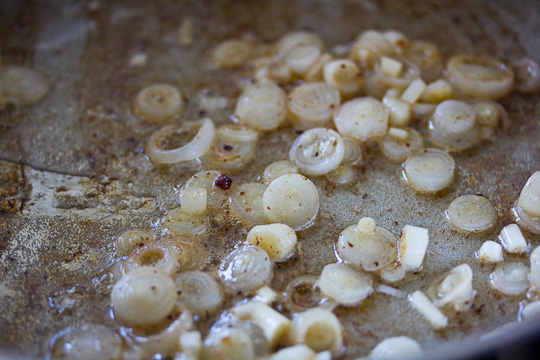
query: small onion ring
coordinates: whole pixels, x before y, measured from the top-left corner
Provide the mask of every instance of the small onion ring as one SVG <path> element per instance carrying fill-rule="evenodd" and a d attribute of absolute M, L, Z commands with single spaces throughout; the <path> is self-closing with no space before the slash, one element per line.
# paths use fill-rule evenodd
<path fill-rule="evenodd" d="M 529 58 L 524 58 L 518 59 L 511 62 L 511 66 L 514 72 L 515 76 L 515 86 L 518 91 L 522 93 L 531 93 L 537 91 L 540 87 L 540 67 L 538 63 Z"/>
<path fill-rule="evenodd" d="M 450 185 L 453 179 L 455 168 L 455 162 L 449 154 L 439 149 L 428 148 L 413 154 L 408 157 L 404 164 L 404 174 L 406 179 L 414 190 L 420 192 L 431 193 L 439 191 Z"/>
<path fill-rule="evenodd" d="M 345 146 L 341 136 L 335 131 L 331 129 L 321 128 L 315 128 L 306 131 L 299 136 L 293 143 L 289 152 L 289 158 L 300 170 L 307 174 L 314 175 L 323 175 L 337 168 L 343 159 L 345 152 Z"/>
<path fill-rule="evenodd" d="M 490 279 L 493 286 L 502 293 L 510 295 L 517 295 L 526 291 L 529 287 L 529 282 L 528 278 L 529 270 L 526 266 L 521 263 L 515 262 L 505 262 L 498 265 L 494 271 L 490 275 Z"/>
<path fill-rule="evenodd" d="M 205 118 L 201 120 L 193 123 L 187 123 L 180 127 L 173 125 L 166 126 L 154 132 L 149 139 L 146 146 L 146 152 L 149 158 L 154 162 L 160 164 L 170 164 L 192 160 L 204 154 L 210 147 L 215 137 L 215 127 L 213 121 L 209 118 Z M 191 142 L 178 148 L 167 150 L 163 149 L 159 144 L 162 138 L 171 133 L 176 133 L 180 134 L 197 125 L 199 128 L 197 133 Z"/>
<path fill-rule="evenodd" d="M 497 219 L 497 214 L 495 209 L 489 200 L 481 196 L 473 195 L 463 195 L 452 201 L 446 213 L 447 218 L 451 222 L 453 226 L 460 230 L 467 232 L 481 232 L 491 229 L 494 225 Z"/>

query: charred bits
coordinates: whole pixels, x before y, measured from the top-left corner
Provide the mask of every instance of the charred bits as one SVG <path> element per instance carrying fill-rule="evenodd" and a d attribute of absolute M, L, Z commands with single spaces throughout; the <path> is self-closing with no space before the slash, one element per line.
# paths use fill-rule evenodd
<path fill-rule="evenodd" d="M 232 179 L 226 176 L 225 174 L 221 173 L 219 177 L 215 180 L 215 185 L 219 187 L 220 189 L 224 190 L 228 190 L 230 187 L 232 183 Z"/>

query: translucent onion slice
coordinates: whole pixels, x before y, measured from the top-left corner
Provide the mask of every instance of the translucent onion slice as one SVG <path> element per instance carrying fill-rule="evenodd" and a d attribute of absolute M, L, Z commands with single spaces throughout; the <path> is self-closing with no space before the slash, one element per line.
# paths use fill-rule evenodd
<path fill-rule="evenodd" d="M 252 182 L 250 183 L 246 183 L 234 188 L 231 197 L 231 204 L 236 213 L 242 218 L 252 223 L 259 224 L 263 224 L 267 221 L 263 207 L 263 194 L 266 189 L 266 185 L 260 183 Z"/>
<path fill-rule="evenodd" d="M 305 45 L 310 45 L 315 46 L 322 50 L 323 46 L 323 41 L 315 34 L 308 32 L 297 31 L 299 32 L 292 32 L 283 37 L 276 45 L 276 52 L 278 56 L 283 57 L 287 54 L 292 50 L 297 47 Z"/>
<path fill-rule="evenodd" d="M 289 67 L 293 73 L 301 76 L 305 76 L 308 71 L 319 58 L 321 55 L 321 50 L 318 46 L 314 45 L 302 44 L 291 49 L 284 57 L 284 61 Z"/>
<path fill-rule="evenodd" d="M 199 234 L 205 231 L 208 225 L 208 216 L 205 214 L 191 214 L 184 211 L 180 208 L 176 208 L 169 211 L 166 216 L 163 225 L 170 232 L 174 234 Z"/>
<path fill-rule="evenodd" d="M 475 99 L 471 104 L 474 109 L 476 117 L 476 121 L 481 128 L 495 129 L 502 121 L 504 128 L 508 127 L 510 121 L 507 113 L 503 106 L 496 102 L 492 100 L 488 99 Z"/>
<path fill-rule="evenodd" d="M 518 91 L 524 93 L 531 93 L 537 91 L 540 87 L 540 66 L 536 62 L 529 58 L 521 58 L 511 62 L 511 66 L 514 72 L 515 76 L 515 86 Z"/>
<path fill-rule="evenodd" d="M 452 304 L 456 311 L 464 310 L 470 307 L 470 303 L 475 295 L 472 285 L 473 272 L 468 264 L 461 264 L 440 277 L 430 286 L 430 294 L 436 306 L 441 307 Z"/>
<path fill-rule="evenodd" d="M 404 65 L 404 68 L 399 76 L 392 76 L 387 74 L 382 67 L 381 62 L 376 62 L 374 67 L 374 71 L 372 75 L 372 81 L 377 83 L 384 88 L 390 88 L 399 90 L 403 90 L 416 79 L 420 77 L 420 71 L 418 67 L 412 62 L 408 60 L 403 58 L 399 58 L 398 60 L 391 59 L 397 61 Z"/>
<path fill-rule="evenodd" d="M 334 58 L 328 53 L 323 53 L 317 59 L 309 68 L 307 72 L 302 76 L 306 82 L 314 82 L 323 80 L 323 67 Z"/>
<path fill-rule="evenodd" d="M 406 160 L 408 156 L 419 151 L 423 148 L 424 141 L 420 132 L 411 128 L 405 128 L 407 135 L 405 138 L 398 138 L 389 134 L 386 134 L 380 139 L 379 144 L 381 151 L 385 157 L 394 162 L 402 162 Z"/>
<path fill-rule="evenodd" d="M 528 180 L 521 192 L 518 200 L 518 204 L 521 209 L 531 217 L 540 218 L 540 171 L 536 171 Z"/>
<path fill-rule="evenodd" d="M 166 126 L 154 132 L 150 137 L 145 148 L 146 153 L 153 162 L 160 164 L 170 164 L 192 160 L 204 154 L 210 147 L 215 137 L 215 128 L 212 120 L 207 117 L 199 121 L 190 123 L 186 123 L 179 127 L 175 125 Z M 194 131 L 198 129 L 196 134 L 190 142 L 182 146 L 171 149 L 167 149 L 163 147 L 163 142 L 167 136 L 178 136 L 183 137 L 187 133 Z"/>
<path fill-rule="evenodd" d="M 521 263 L 513 262 L 504 262 L 506 263 L 499 264 L 490 275 L 491 282 L 494 288 L 505 294 L 512 295 L 517 295 L 526 291 L 529 287 L 529 281 L 528 277 L 529 273 L 529 269 Z"/>
<path fill-rule="evenodd" d="M 397 239 L 386 229 L 376 226 L 373 220 L 369 218 L 363 218 L 359 221 L 359 225 L 354 225 L 347 228 L 340 234 L 336 245 L 336 249 L 340 257 L 344 260 L 367 271 L 375 271 L 395 261 L 397 257 Z M 368 221 L 365 219 L 372 220 L 372 227 L 362 226 Z"/>
<path fill-rule="evenodd" d="M 305 85 L 296 87 L 288 96 L 288 107 L 291 120 L 296 126 L 302 129 L 307 129 L 319 127 L 327 127 L 331 121 L 334 109 L 340 105 L 340 92 L 322 82 L 313 82 Z"/>
<path fill-rule="evenodd" d="M 268 184 L 279 177 L 286 174 L 298 174 L 298 167 L 292 162 L 288 160 L 280 160 L 274 162 L 270 164 L 265 168 L 263 172 L 262 179 L 264 183 Z"/>
<path fill-rule="evenodd" d="M 496 99 L 508 95 L 512 89 L 514 82 L 514 74 L 511 68 L 496 59 L 487 56 L 457 55 L 450 58 L 447 64 L 447 72 L 450 79 L 462 93 L 474 97 L 484 97 Z"/>
<path fill-rule="evenodd" d="M 125 260 L 124 266 L 125 274 L 137 268 L 144 266 L 157 268 L 170 276 L 176 274 L 180 269 L 180 265 L 175 255 L 175 250 L 171 245 L 166 242 L 159 242 L 148 244 L 136 250 Z"/>
<path fill-rule="evenodd" d="M 239 248 L 235 250 L 224 259 L 219 268 L 219 276 L 221 281 L 227 288 L 238 291 L 250 290 L 260 286 L 270 279 L 272 275 L 272 263 L 267 252 L 261 248 L 253 245 L 247 245 Z"/>
<path fill-rule="evenodd" d="M 197 271 L 183 272 L 175 276 L 174 281 L 178 295 L 178 299 L 192 312 L 197 315 L 202 315 L 207 316 L 219 309 L 223 301 L 220 285 L 214 278 L 205 272 Z"/>
<path fill-rule="evenodd" d="M 129 255 L 136 249 L 155 241 L 154 236 L 150 233 L 145 231 L 137 230 L 130 230 L 122 233 L 115 241 L 115 249 L 118 255 L 123 256 Z"/>
<path fill-rule="evenodd" d="M 355 141 L 351 139 L 346 137 L 342 137 L 344 143 L 345 149 L 344 159 L 343 157 L 342 163 L 346 164 L 357 165 L 361 162 L 363 158 L 362 153 L 362 149 Z"/>
<path fill-rule="evenodd" d="M 333 356 L 338 356 L 342 350 L 343 342 L 342 328 L 338 319 L 331 311 L 321 308 L 316 308 L 307 310 L 296 315 L 293 319 L 292 326 L 290 332 L 291 341 L 295 344 L 304 343 L 312 349 L 317 352 L 326 350 L 330 350 Z"/>
<path fill-rule="evenodd" d="M 404 173 L 409 183 L 413 189 L 419 192 L 431 193 L 439 191 L 447 187 L 452 182 L 455 169 L 455 163 L 452 157 L 447 153 L 438 149 L 429 148 L 410 155 L 404 163 Z"/>
<path fill-rule="evenodd" d="M 273 261 L 279 261 L 287 258 L 294 252 L 297 240 L 296 234 L 292 228 L 284 224 L 271 224 L 267 225 L 261 225 L 253 227 L 249 232 L 246 238 L 247 243 L 258 246 L 265 250 Z"/>
<path fill-rule="evenodd" d="M 322 175 L 337 168 L 344 158 L 345 152 L 345 145 L 340 135 L 333 130 L 324 128 L 315 128 L 306 131 L 299 136 L 293 143 L 289 152 L 289 158 L 302 172 L 312 175 Z"/>
<path fill-rule="evenodd" d="M 223 189 L 216 185 L 219 181 L 225 175 L 219 171 L 211 170 L 206 171 L 202 171 L 198 172 L 191 177 L 185 184 L 182 188 L 180 192 L 180 198 L 182 198 L 182 194 L 184 190 L 194 187 L 197 187 L 206 189 L 207 195 L 207 202 L 208 206 L 221 207 L 223 203 L 227 201 L 227 192 Z"/>
<path fill-rule="evenodd" d="M 520 314 L 523 321 L 527 321 L 531 320 L 536 319 L 540 316 L 540 301 L 535 301 L 524 305 L 522 309 Z"/>
<path fill-rule="evenodd" d="M 200 269 L 207 263 L 207 253 L 205 248 L 200 241 L 191 238 L 173 237 L 167 241 L 174 250 L 174 253 L 180 265 L 180 271 L 184 272 L 187 271 L 195 271 Z"/>
<path fill-rule="evenodd" d="M 422 357 L 422 350 L 418 342 L 406 336 L 399 336 L 385 339 L 375 346 L 375 347 L 371 352 L 369 356 L 370 360 L 390 360 L 413 359 L 418 359 Z"/>
<path fill-rule="evenodd" d="M 131 326 L 146 326 L 158 323 L 166 317 L 172 310 L 176 301 L 177 296 L 175 286 L 172 280 L 167 274 L 156 268 L 143 266 L 133 270 L 120 279 L 113 287 L 111 294 L 111 300 L 115 314 L 122 322 Z"/>
<path fill-rule="evenodd" d="M 255 351 L 253 342 L 251 338 L 244 330 L 236 328 L 228 328 L 224 327 L 214 331 L 212 331 L 205 340 L 201 356 L 201 360 L 251 360 L 255 358 Z"/>
<path fill-rule="evenodd" d="M 316 356 L 317 354 L 310 348 L 306 345 L 302 344 L 297 344 L 299 345 L 290 346 L 280 350 L 273 354 L 269 359 L 272 360 L 288 360 L 292 359 L 299 360 L 318 360 Z"/>
<path fill-rule="evenodd" d="M 119 335 L 109 328 L 103 325 L 88 324 L 80 327 L 67 329 L 62 331 L 51 339 L 50 358 L 55 359 L 77 360 L 80 359 L 96 360 L 103 359 L 115 359 L 119 358 L 122 352 L 122 341 Z"/>
<path fill-rule="evenodd" d="M 382 32 L 372 30 L 368 30 L 361 33 L 352 48 L 349 55 L 353 60 L 360 64 L 363 69 L 371 68 L 378 60 L 382 55 L 389 55 L 393 53 L 393 44 L 386 38 Z"/>
<path fill-rule="evenodd" d="M 324 66 L 323 74 L 325 83 L 339 91 L 344 96 L 348 97 L 357 94 L 361 89 L 361 74 L 360 70 L 353 61 L 346 59 L 341 59 L 328 62 Z"/>
<path fill-rule="evenodd" d="M 181 209 L 188 214 L 200 214 L 204 213 L 207 209 L 207 191 L 205 188 L 194 186 L 182 190 L 180 198 Z"/>
<path fill-rule="evenodd" d="M 0 68 L 0 89 L 3 90 L 4 96 L 7 103 L 11 102 L 19 106 L 29 105 L 38 102 L 46 96 L 50 88 L 49 80 L 40 72 L 29 67 L 17 65 L 8 65 Z"/>
<path fill-rule="evenodd" d="M 428 132 L 431 142 L 436 145 L 443 148 L 453 150 L 463 150 L 473 147 L 479 140 L 479 129 L 476 121 L 474 108 L 465 102 L 456 100 L 446 100 L 437 106 L 433 115 L 430 119 L 428 125 Z"/>
<path fill-rule="evenodd" d="M 386 132 L 388 124 L 389 114 L 385 107 L 376 99 L 369 97 L 361 97 L 344 103 L 334 114 L 334 122 L 337 129 L 341 135 L 364 141 L 370 138 L 383 136 Z"/>
<path fill-rule="evenodd" d="M 379 269 L 379 273 L 382 279 L 387 282 L 394 283 L 403 280 L 407 272 L 407 269 L 399 263 L 399 260 Z"/>
<path fill-rule="evenodd" d="M 257 130 L 274 130 L 282 124 L 286 117 L 287 107 L 286 94 L 281 88 L 271 82 L 266 82 L 262 83 L 252 84 L 246 87 L 238 99 L 234 115 L 241 122 Z"/>
<path fill-rule="evenodd" d="M 302 276 L 294 279 L 287 284 L 284 295 L 286 301 L 285 306 L 292 312 L 299 312 L 308 309 L 324 305 L 328 299 L 322 294 L 317 284 L 318 278 L 311 276 Z"/>
<path fill-rule="evenodd" d="M 404 56 L 417 65 L 421 72 L 423 79 L 428 82 L 433 81 L 440 77 L 443 69 L 442 58 L 440 51 L 435 44 L 427 41 L 412 41 L 405 49 Z"/>
<path fill-rule="evenodd" d="M 446 80 L 442 79 L 437 80 L 432 82 L 428 84 L 422 95 L 421 100 L 422 102 L 431 103 L 440 103 L 443 101 L 448 100 L 454 98 L 454 92 L 450 84 Z"/>
<path fill-rule="evenodd" d="M 270 183 L 263 195 L 263 208 L 268 221 L 287 224 L 296 231 L 304 229 L 312 225 L 319 209 L 319 196 L 318 191 L 314 184 L 304 176 L 297 174 L 287 174 L 281 176 Z"/>
<path fill-rule="evenodd" d="M 222 169 L 232 171 L 236 171 L 244 168 L 255 155 L 258 139 L 258 135 L 256 131 L 236 125 L 224 125 L 217 129 L 216 134 L 215 141 L 205 154 L 200 157 L 201 161 L 210 168 Z"/>
<path fill-rule="evenodd" d="M 538 246 L 532 252 L 530 256 L 530 278 L 531 284 L 537 288 L 538 289 L 540 289 L 540 246 Z"/>
<path fill-rule="evenodd" d="M 492 228 L 497 220 L 497 214 L 495 209 L 489 200 L 482 196 L 472 195 L 464 195 L 453 200 L 446 212 L 446 216 L 454 227 L 465 232 L 481 232 Z"/>
<path fill-rule="evenodd" d="M 245 40 L 234 39 L 232 40 L 228 40 L 223 42 L 217 46 L 212 55 L 212 62 L 221 68 L 237 68 L 244 65 L 251 55 L 253 50 L 251 43 Z"/>
<path fill-rule="evenodd" d="M 337 168 L 326 174 L 327 179 L 331 182 L 338 185 L 350 184 L 356 180 L 356 173 L 352 166 L 347 164 L 348 165 L 339 165 Z"/>
<path fill-rule="evenodd" d="M 342 305 L 351 306 L 358 305 L 370 295 L 373 290 L 373 286 L 371 278 L 367 275 L 353 269 L 346 264 L 340 263 L 335 264 L 329 264 L 324 267 L 318 281 L 318 286 L 324 294 L 331 298 L 338 303 Z"/>
<path fill-rule="evenodd" d="M 153 84 L 142 89 L 138 94 L 135 100 L 134 105 L 135 112 L 148 121 L 155 123 L 163 122 L 176 116 L 182 113 L 184 109 L 184 104 L 181 93 L 175 86 L 168 84 Z"/>
<path fill-rule="evenodd" d="M 383 96 L 382 102 L 389 113 L 389 121 L 391 126 L 398 127 L 405 127 L 409 125 L 411 117 L 411 108 L 410 104 L 395 97 L 390 95 Z"/>

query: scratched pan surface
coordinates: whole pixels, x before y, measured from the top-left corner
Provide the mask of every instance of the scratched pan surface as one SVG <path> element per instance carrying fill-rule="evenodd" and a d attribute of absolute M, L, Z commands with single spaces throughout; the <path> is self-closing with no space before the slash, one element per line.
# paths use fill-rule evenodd
<path fill-rule="evenodd" d="M 204 93 L 227 97 L 228 105 L 224 110 L 208 114 L 219 124 L 227 122 L 246 74 L 209 69 L 208 50 L 223 40 L 244 35 L 268 44 L 290 30 L 305 29 L 318 33 L 329 47 L 352 41 L 360 31 L 370 28 L 401 30 L 411 38 L 430 40 L 439 45 L 445 58 L 454 53 L 487 54 L 509 59 L 526 55 L 540 61 L 540 3 L 491 1 L 284 1 L 259 2 L 239 1 L 102 1 L 45 1 L 0 1 L 0 47 L 4 64 L 26 64 L 40 69 L 52 80 L 52 90 L 42 102 L 27 108 L 0 112 L 0 349 L 11 356 L 43 358 L 50 337 L 62 329 L 91 322 L 118 328 L 119 324 L 111 318 L 108 296 L 111 285 L 109 243 L 125 229 L 155 230 L 165 211 L 178 205 L 175 190 L 203 166 L 195 162 L 155 168 L 143 154 L 143 143 L 155 127 L 140 120 L 130 111 L 135 92 L 148 83 L 169 82 L 180 86 L 188 102 L 184 119 L 197 118 L 201 110 L 198 101 Z M 452 316 L 448 330 L 436 333 L 402 300 L 377 294 L 357 308 L 335 310 L 346 330 L 347 359 L 367 354 L 376 343 L 387 336 L 406 335 L 419 340 L 427 351 L 437 352 L 444 344 L 465 341 L 465 345 L 453 346 L 449 356 L 463 356 L 495 344 L 475 345 L 480 335 L 501 325 L 516 320 L 521 297 L 503 296 L 489 288 L 488 275 L 492 267 L 478 266 L 473 254 L 485 239 L 495 239 L 500 228 L 514 220 L 510 210 L 528 176 L 540 167 L 540 96 L 512 96 L 502 101 L 513 123 L 508 132 L 498 134 L 496 141 L 454 156 L 458 167 L 456 180 L 449 191 L 437 198 L 416 195 L 404 182 L 400 167 L 385 160 L 375 148 L 371 148 L 353 186 L 335 187 L 324 179 L 313 179 L 321 193 L 321 210 L 317 225 L 299 234 L 298 252 L 292 259 L 276 268 L 272 287 L 282 292 L 287 281 L 297 275 L 318 275 L 325 264 L 335 261 L 332 246 L 341 230 L 364 216 L 372 216 L 378 224 L 397 234 L 406 223 L 430 228 L 431 242 L 422 273 L 409 275 L 397 287 L 406 292 L 424 288 L 440 274 L 465 261 L 473 266 L 477 294 L 472 311 Z M 492 234 L 463 237 L 451 231 L 443 213 L 455 196 L 478 192 L 489 198 L 498 210 L 499 220 Z M 219 222 L 200 238 L 209 252 L 206 270 L 214 270 L 221 257 L 246 235 L 246 229 L 235 219 L 219 213 Z M 231 175 L 235 184 L 256 180 L 263 168 L 273 160 L 286 158 L 286 152 L 295 135 L 288 129 L 261 138 L 255 163 L 244 173 Z M 191 18 L 195 23 L 194 44 L 188 48 L 176 46 L 176 32 L 182 18 Z M 127 66 L 130 56 L 139 53 L 148 54 L 147 65 L 141 69 Z M 521 338 L 536 333 L 540 325 L 532 324 L 516 332 Z M 528 257 L 506 256 L 510 260 L 528 263 Z M 534 246 L 540 244 L 540 237 L 526 234 Z M 228 298 L 228 307 L 240 298 Z M 203 333 L 209 324 L 200 324 Z"/>

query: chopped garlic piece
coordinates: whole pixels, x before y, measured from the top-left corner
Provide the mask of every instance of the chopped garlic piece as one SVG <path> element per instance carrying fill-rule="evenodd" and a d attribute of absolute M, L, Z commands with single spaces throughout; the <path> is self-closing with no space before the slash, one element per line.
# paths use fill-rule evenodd
<path fill-rule="evenodd" d="M 517 224 L 510 224 L 503 228 L 500 234 L 500 239 L 502 244 L 508 252 L 513 253 L 522 253 L 527 250 L 528 244 L 526 240 Z"/>
<path fill-rule="evenodd" d="M 446 327 L 448 324 L 448 319 L 428 298 L 422 291 L 416 291 L 407 297 L 409 301 L 416 310 L 422 314 L 425 318 L 434 328 L 438 329 Z"/>
<path fill-rule="evenodd" d="M 502 249 L 501 245 L 493 241 L 485 241 L 481 246 L 477 253 L 478 259 L 483 262 L 498 262 L 503 261 Z"/>
<path fill-rule="evenodd" d="M 416 103 L 423 93 L 426 87 L 425 83 L 422 79 L 418 78 L 411 82 L 410 84 L 405 90 L 401 96 L 401 100 L 402 100 L 412 105 L 412 104 Z"/>
<path fill-rule="evenodd" d="M 189 356 L 194 359 L 198 359 L 200 355 L 202 347 L 202 340 L 201 335 L 199 331 L 188 331 L 182 333 L 179 338 L 179 342 L 183 353 L 187 356 Z"/>
<path fill-rule="evenodd" d="M 205 212 L 207 207 L 207 190 L 204 188 L 195 186 L 184 189 L 182 192 L 180 201 L 181 203 L 181 208 L 185 213 L 190 214 L 201 214 Z"/>
<path fill-rule="evenodd" d="M 381 59 L 381 69 L 384 74 L 388 76 L 395 77 L 399 77 L 402 75 L 403 69 L 403 64 L 399 61 L 386 56 L 382 56 Z"/>
<path fill-rule="evenodd" d="M 424 228 L 408 225 L 403 228 L 402 234 L 399 240 L 401 265 L 408 270 L 414 270 L 420 268 L 422 265 L 423 260 L 426 253 L 429 240 L 428 230 Z"/>
<path fill-rule="evenodd" d="M 389 115 L 389 121 L 391 126 L 403 127 L 409 125 L 411 118 L 411 106 L 407 103 L 397 98 L 397 96 L 392 96 L 395 94 L 390 94 L 390 89 L 382 100 L 383 105 L 385 106 L 388 111 Z"/>
<path fill-rule="evenodd" d="M 271 303 L 277 299 L 277 293 L 267 285 L 264 285 L 256 291 L 257 296 L 254 298 L 268 304 Z"/>

